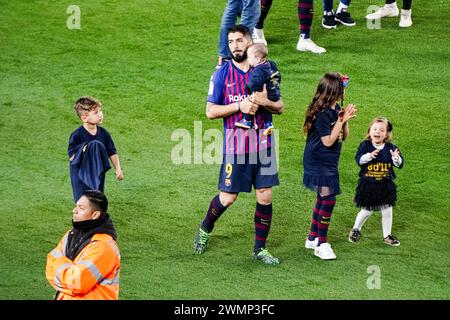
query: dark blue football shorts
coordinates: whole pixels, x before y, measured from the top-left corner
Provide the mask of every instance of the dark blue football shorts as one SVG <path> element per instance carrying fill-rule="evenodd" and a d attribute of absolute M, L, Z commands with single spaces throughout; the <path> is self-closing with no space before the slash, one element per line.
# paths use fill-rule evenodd
<path fill-rule="evenodd" d="M 219 176 L 218 189 L 221 191 L 230 193 L 251 192 L 253 184 L 254 189 L 268 188 L 279 184 L 278 173 L 278 168 L 276 159 L 276 155 L 270 148 L 256 153 L 238 155 L 234 154 L 224 154 Z"/>

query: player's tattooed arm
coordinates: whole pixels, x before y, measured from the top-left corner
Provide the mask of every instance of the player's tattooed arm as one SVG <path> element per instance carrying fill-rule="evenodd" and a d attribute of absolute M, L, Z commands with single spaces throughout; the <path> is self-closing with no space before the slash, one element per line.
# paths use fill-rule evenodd
<path fill-rule="evenodd" d="M 206 110 L 206 114 L 209 119 L 223 118 L 231 115 L 235 113 L 240 112 L 251 114 L 255 114 L 258 108 L 256 104 L 247 99 L 242 100 L 244 101 L 238 102 L 234 102 L 230 104 L 226 105 L 218 105 L 207 101 Z"/>

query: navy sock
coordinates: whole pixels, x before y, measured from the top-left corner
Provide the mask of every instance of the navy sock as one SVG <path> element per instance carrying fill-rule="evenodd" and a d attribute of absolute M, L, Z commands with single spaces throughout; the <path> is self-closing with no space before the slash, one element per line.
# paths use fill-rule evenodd
<path fill-rule="evenodd" d="M 332 9 L 333 5 L 333 0 L 323 0 L 323 3 L 324 11 L 328 13 L 329 12 L 331 12 L 333 8 Z"/>
<path fill-rule="evenodd" d="M 327 234 L 331 217 L 334 207 L 336 203 L 336 199 L 335 195 L 321 196 L 322 204 L 318 214 L 319 215 L 318 224 L 318 245 L 328 242 Z"/>
<path fill-rule="evenodd" d="M 412 0 L 403 0 L 403 2 L 402 9 L 405 10 L 410 10 L 412 5 Z"/>
<path fill-rule="evenodd" d="M 402 9 L 405 10 L 410 10 L 412 5 L 412 0 L 403 0 L 403 2 Z M 395 0 L 386 0 L 385 4 L 391 4 L 397 1 Z"/>
<path fill-rule="evenodd" d="M 309 231 L 308 239 L 309 241 L 313 241 L 318 235 L 318 225 L 319 215 L 319 211 L 322 205 L 322 203 L 321 199 L 319 195 L 317 195 L 316 204 L 314 209 L 313 210 L 311 222 L 310 233 Z"/>
<path fill-rule="evenodd" d="M 261 12 L 259 20 L 256 25 L 255 28 L 259 29 L 263 29 L 264 25 L 264 21 L 266 18 L 269 12 L 272 5 L 272 1 L 274 0 L 261 0 Z"/>
<path fill-rule="evenodd" d="M 219 195 L 216 195 L 212 200 L 210 204 L 210 206 L 206 215 L 202 223 L 202 227 L 205 231 L 210 232 L 214 229 L 214 224 L 219 218 L 227 208 L 222 205 L 220 201 Z"/>
<path fill-rule="evenodd" d="M 298 3 L 298 14 L 301 36 L 302 34 L 302 38 L 306 39 L 310 38 L 310 31 L 312 23 L 313 15 L 313 0 L 299 0 Z"/>
<path fill-rule="evenodd" d="M 265 244 L 269 233 L 272 219 L 272 204 L 264 205 L 257 203 L 255 213 L 254 219 L 255 225 L 255 241 L 254 252 L 262 248 L 265 248 Z"/>

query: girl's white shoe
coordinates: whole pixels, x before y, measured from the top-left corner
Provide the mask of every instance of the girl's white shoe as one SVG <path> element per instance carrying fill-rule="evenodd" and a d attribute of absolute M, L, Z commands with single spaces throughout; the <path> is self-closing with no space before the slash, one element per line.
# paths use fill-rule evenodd
<path fill-rule="evenodd" d="M 412 25 L 411 10 L 403 10 L 402 8 L 401 13 L 399 25 L 401 27 L 409 27 Z"/>
<path fill-rule="evenodd" d="M 314 255 L 324 260 L 331 260 L 336 259 L 336 256 L 334 252 L 329 243 L 322 243 L 321 245 L 315 248 L 315 250 Z"/>

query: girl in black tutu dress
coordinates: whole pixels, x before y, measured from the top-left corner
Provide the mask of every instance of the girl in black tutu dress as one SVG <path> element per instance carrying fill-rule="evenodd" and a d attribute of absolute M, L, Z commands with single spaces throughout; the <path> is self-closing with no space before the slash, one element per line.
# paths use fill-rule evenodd
<path fill-rule="evenodd" d="M 370 124 L 366 138 L 359 146 L 355 159 L 361 169 L 359 175 L 360 178 L 356 189 L 355 200 L 356 205 L 361 209 L 356 218 L 354 226 L 349 235 L 349 241 L 356 242 L 360 239 L 361 229 L 366 220 L 371 216 L 374 210 L 380 210 L 382 217 L 382 224 L 384 243 L 392 246 L 396 246 L 400 245 L 399 240 L 391 234 L 393 215 L 393 207 L 397 199 L 396 185 L 393 180 L 397 177 L 394 172 L 394 167 L 403 168 L 404 160 L 399 150 L 395 145 L 391 143 L 392 137 L 392 124 L 385 118 L 377 117 Z"/>

